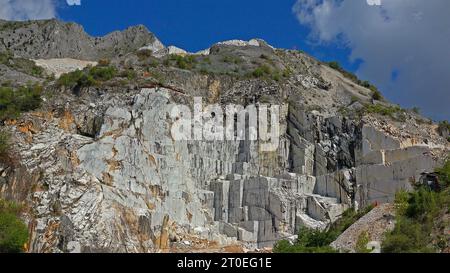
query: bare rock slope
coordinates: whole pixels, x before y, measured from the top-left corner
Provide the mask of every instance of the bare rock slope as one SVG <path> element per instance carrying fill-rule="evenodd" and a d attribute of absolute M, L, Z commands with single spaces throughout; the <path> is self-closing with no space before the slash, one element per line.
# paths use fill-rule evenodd
<path fill-rule="evenodd" d="M 363 207 L 374 202 L 383 203 L 392 201 L 397 189 L 410 189 L 424 171 L 432 171 L 444 158 L 449 149 L 448 141 L 438 134 L 436 125 L 415 113 L 401 109 L 388 116 L 369 110 L 378 107 L 394 107 L 390 102 L 373 100 L 373 92 L 326 65 L 298 51 L 275 49 L 262 41 L 219 43 L 199 54 L 167 49 L 150 33 L 140 26 L 99 38 L 89 37 L 80 26 L 53 21 L 22 22 L 0 22 L 0 50 L 8 50 L 18 57 L 32 59 L 73 58 L 81 63 L 108 58 L 118 72 L 115 77 L 91 86 L 78 85 L 67 88 L 52 80 L 36 79 L 45 85 L 44 101 L 37 111 L 26 113 L 16 120 L 5 120 L 3 127 L 12 132 L 16 161 L 1 164 L 0 196 L 26 204 L 29 208 L 26 218 L 31 232 L 29 252 L 147 252 L 183 249 L 210 249 L 239 245 L 251 249 L 272 246 L 276 241 L 294 235 L 302 226 L 323 229 L 338 219 L 345 209 Z M 249 140 L 203 141 L 197 140 L 175 141 L 171 129 L 175 121 L 169 115 L 174 104 L 184 104 L 192 109 L 193 97 L 202 97 L 204 104 L 228 105 L 232 103 L 260 108 L 261 104 L 280 105 L 278 150 L 270 151 L 260 149 L 266 142 Z M 1 74 L 2 79 L 11 79 L 15 68 L 7 62 L 9 74 Z"/>

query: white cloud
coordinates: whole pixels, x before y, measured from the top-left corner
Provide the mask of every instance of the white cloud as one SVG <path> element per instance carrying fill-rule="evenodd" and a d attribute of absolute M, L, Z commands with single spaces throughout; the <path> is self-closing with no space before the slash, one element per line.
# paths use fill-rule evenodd
<path fill-rule="evenodd" d="M 78 6 L 81 5 L 81 0 L 66 0 L 66 1 L 69 6 L 78 5 Z"/>
<path fill-rule="evenodd" d="M 0 0 L 0 19 L 9 20 L 31 20 L 46 19 L 55 18 L 57 14 L 57 8 L 58 0 Z M 66 0 L 67 5 L 72 6 L 77 6 L 81 5 L 81 0 Z"/>
<path fill-rule="evenodd" d="M 53 0 L 38 0 L 40 1 L 32 0 L 0 0 L 0 18 L 7 20 L 16 20 L 39 19 L 44 19 L 55 18 L 56 14 L 55 4 Z"/>
<path fill-rule="evenodd" d="M 351 49 L 350 60 L 362 59 L 363 63 L 357 72 L 360 77 L 370 79 L 385 90 L 385 94 L 396 102 L 408 107 L 417 105 L 423 109 L 425 113 L 437 118 L 443 118 L 450 119 L 450 18 L 448 14 L 450 10 L 450 0 L 370 0 L 366 1 L 344 0 L 298 0 L 293 9 L 300 22 L 311 27 L 312 39 L 325 43 L 336 43 L 343 44 Z M 393 80 L 392 73 L 399 74 Z"/>

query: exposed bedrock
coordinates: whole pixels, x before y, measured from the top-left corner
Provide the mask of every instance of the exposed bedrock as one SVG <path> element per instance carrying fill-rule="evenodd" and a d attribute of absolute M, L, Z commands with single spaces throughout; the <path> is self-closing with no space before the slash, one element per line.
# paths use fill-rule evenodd
<path fill-rule="evenodd" d="M 144 252 L 168 249 L 172 243 L 188 241 L 190 236 L 225 245 L 241 242 L 250 247 L 272 246 L 277 240 L 295 235 L 301 227 L 324 229 L 350 207 L 360 207 L 375 202 L 390 202 L 397 190 L 411 188 L 411 182 L 418 181 L 421 172 L 432 170 L 436 164 L 431 147 L 423 144 L 407 145 L 368 124 L 355 122 L 339 116 L 325 117 L 303 111 L 299 105 L 290 105 L 281 112 L 281 133 L 279 149 L 273 152 L 261 152 L 258 141 L 174 141 L 171 131 L 172 120 L 167 114 L 173 101 L 173 90 L 161 89 L 145 89 L 134 95 L 128 94 L 119 100 L 114 95 L 106 96 L 94 106 L 89 105 L 73 108 L 67 105 L 49 115 L 44 114 L 30 116 L 30 125 L 11 126 L 20 141 L 19 151 L 22 165 L 13 172 L 6 168 L 2 169 L 1 188 L 2 195 L 21 200 L 31 191 L 35 212 L 31 223 L 32 237 L 29 251 L 40 252 Z M 27 177 L 35 184 L 32 188 L 22 181 Z"/>

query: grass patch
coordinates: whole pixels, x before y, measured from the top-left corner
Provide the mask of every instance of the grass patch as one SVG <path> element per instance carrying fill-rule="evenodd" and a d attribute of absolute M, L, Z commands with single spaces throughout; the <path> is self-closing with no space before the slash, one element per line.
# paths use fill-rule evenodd
<path fill-rule="evenodd" d="M 379 104 L 371 105 L 373 104 L 366 104 L 364 108 L 362 110 L 363 114 L 379 114 L 383 116 L 387 116 L 394 120 L 401 121 L 406 121 L 405 110 L 398 106 L 386 106 Z"/>
<path fill-rule="evenodd" d="M 288 68 L 282 71 L 275 69 L 271 68 L 268 64 L 264 64 L 257 67 L 250 73 L 249 74 L 250 77 L 257 78 L 270 79 L 276 81 L 280 81 L 284 78 L 288 78 L 292 75 L 292 71 Z"/>
<path fill-rule="evenodd" d="M 28 228 L 22 221 L 19 217 L 21 210 L 21 206 L 17 205 L 16 203 L 7 201 L 0 199 L 0 253 L 18 253 L 23 252 L 24 246 L 28 240 Z"/>
<path fill-rule="evenodd" d="M 331 225 L 328 230 L 322 231 L 303 228 L 299 231 L 298 240 L 292 245 L 286 240 L 278 241 L 274 248 L 274 253 L 331 253 L 338 252 L 329 245 L 334 241 L 349 227 L 363 216 L 372 210 L 372 206 L 360 211 L 355 211 L 354 209 L 350 209 L 344 212 L 341 218 Z"/>

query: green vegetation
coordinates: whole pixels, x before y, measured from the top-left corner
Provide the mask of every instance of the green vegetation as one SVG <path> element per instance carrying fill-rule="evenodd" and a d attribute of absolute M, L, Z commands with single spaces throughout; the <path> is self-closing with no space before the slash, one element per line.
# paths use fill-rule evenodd
<path fill-rule="evenodd" d="M 368 81 L 363 81 L 359 79 L 356 75 L 343 69 L 339 63 L 335 61 L 333 61 L 328 63 L 328 66 L 338 71 L 346 77 L 355 83 L 366 88 L 370 89 L 372 92 L 372 98 L 375 100 L 383 100 L 383 97 L 381 93 L 377 88 L 377 87 L 372 84 Z"/>
<path fill-rule="evenodd" d="M 32 61 L 27 59 L 21 58 L 14 58 L 13 55 L 8 52 L 0 52 L 0 64 L 3 64 L 15 70 L 37 77 L 42 77 L 44 73 L 44 72 L 43 68 L 36 66 L 36 64 Z"/>
<path fill-rule="evenodd" d="M 450 124 L 447 120 L 439 122 L 438 130 L 440 135 L 444 136 L 448 133 L 450 133 Z M 450 142 L 450 136 L 448 136 L 447 139 L 448 142 Z"/>
<path fill-rule="evenodd" d="M 372 206 L 358 212 L 352 209 L 345 211 L 340 219 L 331 225 L 329 229 L 324 231 L 307 229 L 308 228 L 302 228 L 299 232 L 298 240 L 292 245 L 286 240 L 279 241 L 274 248 L 274 252 L 281 253 L 328 253 L 337 252 L 329 246 L 334 241 L 348 228 L 359 219 L 370 211 L 373 207 Z"/>
<path fill-rule="evenodd" d="M 40 106 L 41 102 L 41 95 L 43 90 L 42 86 L 36 84 L 32 85 L 31 84 L 25 87 L 21 87 L 15 90 L 9 87 L 0 87 L 0 120 L 3 121 L 7 119 L 13 119 L 19 117 L 22 112 L 32 111 L 36 109 Z"/>
<path fill-rule="evenodd" d="M 444 185 L 444 187 L 449 187 L 450 185 L 450 160 L 447 160 L 443 166 L 444 167 L 438 168 L 437 167 L 436 171 L 439 175 L 440 183 Z"/>
<path fill-rule="evenodd" d="M 194 69 L 196 65 L 197 61 L 196 57 L 192 55 L 188 55 L 184 56 L 176 54 L 171 54 L 164 60 L 163 64 L 167 66 L 175 66 L 181 69 L 188 70 Z"/>
<path fill-rule="evenodd" d="M 95 82 L 93 78 L 85 72 L 80 70 L 77 70 L 72 72 L 61 75 L 57 82 L 57 85 L 62 86 L 68 87 L 72 88 L 76 86 L 81 87 L 85 87 L 93 85 Z"/>
<path fill-rule="evenodd" d="M 20 220 L 19 216 L 21 211 L 21 207 L 14 203 L 0 199 L 0 253 L 18 253 L 24 251 L 24 246 L 28 240 L 28 229 L 26 225 Z"/>
<path fill-rule="evenodd" d="M 382 245 L 382 251 L 388 253 L 408 253 L 437 252 L 450 247 L 449 242 L 449 234 L 445 234 L 445 230 L 449 223 L 445 219 L 444 215 L 449 214 L 450 198 L 450 188 L 448 187 L 450 183 L 450 161 L 447 161 L 445 165 L 437 170 L 440 176 L 440 180 L 442 191 L 436 192 L 423 186 L 419 187 L 416 191 L 409 193 L 402 191 L 397 193 L 395 201 L 397 212 L 395 229 L 391 232 L 387 233 Z"/>
<path fill-rule="evenodd" d="M 403 121 L 407 118 L 405 116 L 405 112 L 401 107 L 397 106 L 387 106 L 380 104 L 373 104 L 375 105 L 370 104 L 366 104 L 364 108 L 361 110 L 365 113 L 378 114 L 385 116 L 387 116 L 395 120 Z"/>
<path fill-rule="evenodd" d="M 121 71 L 119 75 L 121 77 L 129 79 L 127 80 L 132 80 L 136 79 L 138 75 L 137 76 L 137 72 L 132 69 L 128 69 Z"/>
<path fill-rule="evenodd" d="M 28 21 L 5 21 L 0 24 L 0 31 L 11 30 L 26 26 L 31 23 Z"/>
<path fill-rule="evenodd" d="M 363 231 L 359 236 L 355 247 L 355 252 L 360 253 L 369 253 L 373 250 L 368 249 L 367 246 L 370 240 L 369 235 L 367 231 Z"/>
<path fill-rule="evenodd" d="M 376 87 L 372 85 L 370 89 L 374 92 L 372 94 L 372 99 L 373 99 L 378 101 L 383 100 L 383 97 L 381 93 Z"/>
<path fill-rule="evenodd" d="M 299 236 L 296 242 L 292 245 L 286 240 L 279 241 L 275 246 L 273 250 L 276 253 L 333 253 L 338 252 L 328 245 L 333 241 L 333 237 L 329 234 L 331 233 L 303 228 L 299 232 Z"/>
<path fill-rule="evenodd" d="M 448 121 L 444 120 L 444 121 L 439 122 L 439 128 L 441 131 L 448 130 L 450 133 L 450 123 Z"/>
<path fill-rule="evenodd" d="M 2 130 L 1 132 L 0 130 L 0 159 L 8 156 L 10 151 L 10 144 L 11 146 L 10 139 L 10 134 L 7 132 Z"/>
<path fill-rule="evenodd" d="M 87 87 L 100 84 L 100 83 L 105 82 L 114 78 L 117 74 L 117 68 L 110 66 L 103 66 L 99 65 L 94 67 L 88 67 L 83 70 L 78 70 L 68 73 L 61 75 L 57 82 L 57 85 L 71 88 L 78 87 Z"/>
<path fill-rule="evenodd" d="M 231 64 L 240 64 L 244 61 L 238 56 L 234 56 L 228 55 L 226 57 L 225 55 L 222 59 L 223 62 Z"/>
<path fill-rule="evenodd" d="M 253 77 L 258 78 L 265 76 L 270 76 L 272 73 L 272 69 L 267 65 L 262 65 L 258 67 L 252 72 Z"/>
<path fill-rule="evenodd" d="M 285 69 L 286 70 L 280 71 L 281 70 L 271 68 L 268 64 L 263 64 L 254 69 L 249 75 L 252 77 L 256 78 L 271 79 L 275 81 L 279 81 L 283 78 L 287 78 L 291 76 L 292 72 L 289 68 Z"/>

